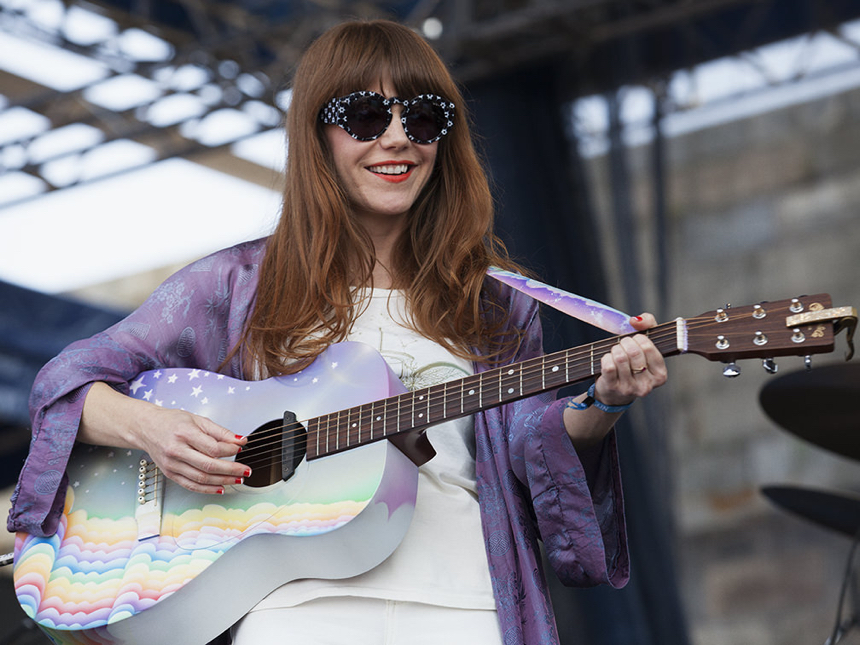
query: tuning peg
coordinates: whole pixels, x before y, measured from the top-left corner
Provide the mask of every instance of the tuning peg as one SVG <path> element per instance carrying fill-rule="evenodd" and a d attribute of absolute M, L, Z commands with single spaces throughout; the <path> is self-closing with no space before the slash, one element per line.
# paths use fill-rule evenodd
<path fill-rule="evenodd" d="M 765 371 L 770 374 L 776 374 L 778 371 L 778 366 L 775 362 L 773 358 L 766 358 L 762 360 L 762 366 Z"/>
<path fill-rule="evenodd" d="M 812 369 L 812 359 L 810 355 L 806 355 L 805 357 L 804 355 L 804 365 L 807 371 Z"/>
<path fill-rule="evenodd" d="M 741 372 L 741 368 L 736 363 L 732 362 L 732 363 L 726 365 L 723 370 L 723 376 L 729 378 L 733 378 L 739 376 Z"/>

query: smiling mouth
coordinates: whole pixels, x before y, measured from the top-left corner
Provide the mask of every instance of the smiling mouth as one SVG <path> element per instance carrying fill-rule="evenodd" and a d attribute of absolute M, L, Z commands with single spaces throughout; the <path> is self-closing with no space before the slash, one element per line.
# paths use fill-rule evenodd
<path fill-rule="evenodd" d="M 388 176 L 400 176 L 408 174 L 414 167 L 412 164 L 387 164 L 385 165 L 371 166 L 367 168 L 371 172 Z"/>

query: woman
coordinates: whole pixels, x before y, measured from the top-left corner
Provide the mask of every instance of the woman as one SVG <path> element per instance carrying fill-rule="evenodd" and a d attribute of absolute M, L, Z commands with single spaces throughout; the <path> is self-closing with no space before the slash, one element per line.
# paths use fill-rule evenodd
<path fill-rule="evenodd" d="M 73 441 L 145 450 L 166 475 L 189 490 L 217 495 L 251 475 L 239 452 L 248 440 L 204 418 L 124 396 L 134 375 L 144 370 L 172 366 L 201 368 L 250 379 L 297 372 L 334 341 L 363 340 L 379 350 L 405 383 L 421 386 L 540 355 L 541 335 L 536 303 L 485 276 L 491 264 L 516 270 L 492 232 L 492 198 L 471 141 L 464 101 L 444 66 L 429 45 L 411 31 L 388 21 L 346 23 L 329 31 L 310 47 L 296 73 L 287 121 L 289 145 L 283 213 L 272 237 L 224 250 L 187 267 L 163 284 L 140 309 L 106 332 L 70 346 L 41 372 L 32 394 L 34 447 L 23 469 L 8 528 L 50 535 L 56 528 L 65 486 L 59 481 Z M 553 567 L 564 583 L 624 585 L 628 571 L 622 504 L 612 427 L 624 407 L 666 381 L 663 357 L 643 334 L 623 339 L 604 356 L 591 394 L 554 402 L 550 396 L 534 397 L 427 430 L 438 455 L 420 469 L 418 503 L 410 530 L 391 558 L 367 573 L 345 580 L 298 580 L 277 589 L 244 618 L 233 631 L 236 643 L 277 642 L 369 642 L 374 630 L 392 630 L 394 642 L 543 643 L 558 641 L 536 545 L 541 535 Z M 631 319 L 636 330 L 654 326 L 652 315 Z"/>

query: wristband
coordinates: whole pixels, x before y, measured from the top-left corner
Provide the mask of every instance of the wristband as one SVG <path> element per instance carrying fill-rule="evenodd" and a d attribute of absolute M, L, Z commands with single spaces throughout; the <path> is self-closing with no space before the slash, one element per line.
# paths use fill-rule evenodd
<path fill-rule="evenodd" d="M 594 397 L 595 391 L 595 384 L 591 384 L 586 394 L 586 398 L 581 402 L 577 402 L 572 399 L 567 402 L 566 407 L 577 410 L 584 410 L 592 406 L 592 405 L 603 412 L 608 413 L 620 413 L 626 411 L 632 404 L 632 402 L 628 404 L 616 406 L 607 405 L 601 402 Z"/>

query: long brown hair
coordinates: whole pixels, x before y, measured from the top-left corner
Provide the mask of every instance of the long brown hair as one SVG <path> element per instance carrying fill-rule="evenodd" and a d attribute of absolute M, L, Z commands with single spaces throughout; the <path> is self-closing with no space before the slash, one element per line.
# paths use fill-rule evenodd
<path fill-rule="evenodd" d="M 375 259 L 372 243 L 361 225 L 351 216 L 349 201 L 337 178 L 318 114 L 330 98 L 377 86 L 386 78 L 402 97 L 434 92 L 456 103 L 455 125 L 439 143 L 435 168 L 409 215 L 408 227 L 396 244 L 390 268 L 395 286 L 406 293 L 413 329 L 459 356 L 473 360 L 497 360 L 517 339 L 504 329 L 507 318 L 502 306 L 481 289 L 490 264 L 517 270 L 492 230 L 493 202 L 486 176 L 471 139 L 465 102 L 445 66 L 429 44 L 407 27 L 388 21 L 346 22 L 329 30 L 311 45 L 295 72 L 287 117 L 288 155 L 282 216 L 269 242 L 262 265 L 255 306 L 245 329 L 243 343 L 246 365 L 260 365 L 268 375 L 296 372 L 332 343 L 344 340 L 361 306 L 353 300 L 355 287 L 371 286 Z"/>

